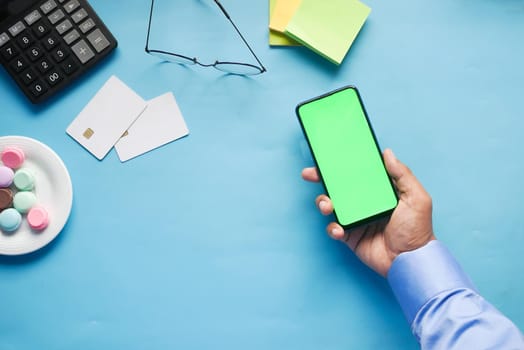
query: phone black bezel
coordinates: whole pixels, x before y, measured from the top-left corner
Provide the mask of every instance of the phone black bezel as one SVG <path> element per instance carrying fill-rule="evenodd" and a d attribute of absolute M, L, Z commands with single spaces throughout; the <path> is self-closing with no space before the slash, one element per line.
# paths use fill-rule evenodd
<path fill-rule="evenodd" d="M 387 174 L 387 172 L 381 150 L 373 128 L 364 105 L 360 94 L 357 88 L 352 85 L 348 85 L 307 100 L 300 103 L 296 106 L 295 111 L 303 133 L 305 137 L 319 175 L 325 193 L 330 196 L 325 183 L 313 149 L 303 124 L 300 114 L 300 108 L 308 104 L 328 97 L 342 91 L 350 89 L 355 91 L 365 116 L 367 123 L 372 135 L 377 151 L 381 155 L 380 159 Z M 399 198 L 393 182 L 388 173 L 388 178 L 393 190 L 395 196 L 397 200 L 397 204 L 393 208 L 364 219 L 355 222 L 347 225 L 342 225 L 337 215 L 335 208 L 333 212 L 337 222 L 347 231 L 373 222 L 382 218 L 390 216 L 398 204 Z"/>

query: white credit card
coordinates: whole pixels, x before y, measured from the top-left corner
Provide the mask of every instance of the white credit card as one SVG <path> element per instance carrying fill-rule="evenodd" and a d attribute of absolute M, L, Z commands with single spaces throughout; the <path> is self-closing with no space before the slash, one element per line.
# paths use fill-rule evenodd
<path fill-rule="evenodd" d="M 132 125 L 120 140 L 116 143 L 115 148 L 120 159 L 123 162 L 143 154 L 187 135 L 189 131 L 174 97 L 172 93 L 166 93 L 147 102 L 147 107 L 137 120 Z"/>
<path fill-rule="evenodd" d="M 99 160 L 103 159 L 128 128 L 129 128 L 145 109 L 147 105 L 146 101 L 115 76 L 112 76 L 95 95 L 68 127 L 66 132 Z"/>

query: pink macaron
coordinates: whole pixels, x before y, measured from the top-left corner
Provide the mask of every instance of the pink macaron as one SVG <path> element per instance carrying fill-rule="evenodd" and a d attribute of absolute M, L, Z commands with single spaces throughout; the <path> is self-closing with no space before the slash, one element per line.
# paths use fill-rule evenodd
<path fill-rule="evenodd" d="M 19 148 L 14 146 L 8 146 L 2 151 L 1 155 L 1 159 L 4 165 L 10 168 L 15 169 L 19 168 L 24 162 L 25 160 L 25 155 L 23 151 Z"/>
<path fill-rule="evenodd" d="M 36 207 L 31 208 L 27 214 L 27 221 L 32 230 L 41 231 L 48 227 L 49 222 L 49 218 L 48 213 L 43 207 L 39 206 L 34 206 Z"/>

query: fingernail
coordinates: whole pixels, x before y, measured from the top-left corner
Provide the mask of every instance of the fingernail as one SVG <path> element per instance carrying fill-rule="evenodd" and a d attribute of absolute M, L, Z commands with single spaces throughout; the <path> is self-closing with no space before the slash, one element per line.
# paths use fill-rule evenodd
<path fill-rule="evenodd" d="M 327 209 L 326 206 L 328 205 L 326 201 L 320 201 L 319 203 L 319 207 L 321 210 L 325 210 Z"/>
<path fill-rule="evenodd" d="M 396 162 L 397 159 L 395 153 L 390 149 L 391 154 L 394 161 L 395 160 Z"/>
<path fill-rule="evenodd" d="M 331 234 L 334 236 L 339 236 L 343 234 L 343 232 L 341 228 L 337 227 L 336 227 L 331 230 Z"/>

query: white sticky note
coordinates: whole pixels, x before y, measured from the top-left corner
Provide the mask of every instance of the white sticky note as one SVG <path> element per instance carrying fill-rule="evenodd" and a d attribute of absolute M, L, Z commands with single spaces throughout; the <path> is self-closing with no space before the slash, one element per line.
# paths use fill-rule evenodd
<path fill-rule="evenodd" d="M 180 110 L 172 93 L 167 93 L 149 101 L 146 109 L 125 134 L 116 144 L 115 148 L 121 161 L 124 162 L 189 134 L 189 131 Z"/>
<path fill-rule="evenodd" d="M 114 145 L 145 109 L 147 104 L 145 100 L 138 95 L 125 84 L 115 76 L 112 76 L 95 95 L 68 127 L 66 132 L 99 160 L 103 159 Z"/>

